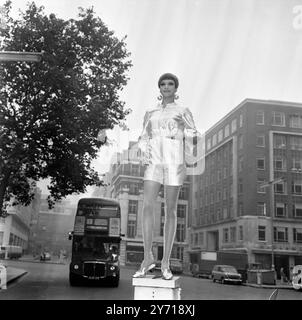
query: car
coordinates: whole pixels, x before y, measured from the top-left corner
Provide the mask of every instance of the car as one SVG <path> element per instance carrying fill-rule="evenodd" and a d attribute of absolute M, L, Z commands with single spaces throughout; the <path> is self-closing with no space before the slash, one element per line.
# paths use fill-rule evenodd
<path fill-rule="evenodd" d="M 49 260 L 47 261 L 51 260 L 51 256 L 49 252 L 42 252 L 40 256 L 40 261 L 45 261 Z"/>
<path fill-rule="evenodd" d="M 292 276 L 292 285 L 295 290 L 302 290 L 302 265 L 296 265 L 293 267 Z"/>
<path fill-rule="evenodd" d="M 183 268 L 182 261 L 180 259 L 174 258 L 170 258 L 170 268 L 171 272 L 175 274 L 179 274 L 183 273 Z M 156 261 L 156 264 L 155 269 L 161 271 L 161 261 Z"/>
<path fill-rule="evenodd" d="M 241 284 L 242 282 L 242 278 L 241 274 L 237 271 L 235 267 L 230 265 L 216 265 L 213 267 L 212 274 L 212 279 L 214 283 L 216 280 L 221 282 L 222 283 L 230 282 L 232 283 Z"/>

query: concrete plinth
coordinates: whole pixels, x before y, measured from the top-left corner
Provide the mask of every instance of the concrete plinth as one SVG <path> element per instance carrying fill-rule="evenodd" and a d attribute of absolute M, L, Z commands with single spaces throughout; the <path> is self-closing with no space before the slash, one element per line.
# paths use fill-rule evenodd
<path fill-rule="evenodd" d="M 165 280 L 161 278 L 152 275 L 148 275 L 143 278 L 133 278 L 132 284 L 134 287 L 134 300 L 181 300 L 181 296 L 180 279 L 179 277 L 174 277 L 170 280 Z"/>

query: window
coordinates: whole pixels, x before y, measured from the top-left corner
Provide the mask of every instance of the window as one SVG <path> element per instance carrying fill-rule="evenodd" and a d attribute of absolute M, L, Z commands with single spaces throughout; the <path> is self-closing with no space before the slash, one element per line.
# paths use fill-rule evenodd
<path fill-rule="evenodd" d="M 231 125 L 231 133 L 234 133 L 237 129 L 237 119 L 233 119 Z"/>
<path fill-rule="evenodd" d="M 280 182 L 275 184 L 274 185 L 274 192 L 277 193 L 281 193 L 281 194 L 285 193 L 285 184 L 284 182 Z"/>
<path fill-rule="evenodd" d="M 229 239 L 229 232 L 228 228 L 224 228 L 223 231 L 223 242 L 228 243 Z"/>
<path fill-rule="evenodd" d="M 293 150 L 302 150 L 302 137 L 298 136 L 291 136 L 290 139 L 290 148 Z"/>
<path fill-rule="evenodd" d="M 288 242 L 288 228 L 286 227 L 274 227 L 274 241 L 277 242 Z"/>
<path fill-rule="evenodd" d="M 241 241 L 243 240 L 243 226 L 241 225 L 239 226 L 238 235 L 238 240 Z"/>
<path fill-rule="evenodd" d="M 274 169 L 277 171 L 281 171 L 286 170 L 286 160 L 280 157 L 276 157 L 275 159 L 274 157 Z"/>
<path fill-rule="evenodd" d="M 257 111 L 256 116 L 256 124 L 259 125 L 264 125 L 264 112 L 262 111 Z"/>
<path fill-rule="evenodd" d="M 229 125 L 226 125 L 224 129 L 224 134 L 225 138 L 229 136 L 230 132 L 230 128 Z"/>
<path fill-rule="evenodd" d="M 224 207 L 223 210 L 223 218 L 226 219 L 227 219 L 228 215 L 228 211 L 226 207 Z"/>
<path fill-rule="evenodd" d="M 136 200 L 129 200 L 128 211 L 128 213 L 133 214 L 137 214 L 138 208 L 138 201 Z"/>
<path fill-rule="evenodd" d="M 266 241 L 266 227 L 264 226 L 258 226 L 258 240 L 261 241 Z"/>
<path fill-rule="evenodd" d="M 231 227 L 230 230 L 230 242 L 235 242 L 236 240 L 236 227 Z"/>
<path fill-rule="evenodd" d="M 207 150 L 211 149 L 211 139 L 208 139 L 207 142 Z"/>
<path fill-rule="evenodd" d="M 134 195 L 138 195 L 139 193 L 139 188 L 138 183 L 130 183 L 129 190 L 129 194 Z"/>
<path fill-rule="evenodd" d="M 241 172 L 242 172 L 243 168 L 243 156 L 240 156 L 238 160 L 238 171 Z"/>
<path fill-rule="evenodd" d="M 285 217 L 287 213 L 287 204 L 285 203 L 276 203 L 275 212 L 275 216 L 278 217 Z"/>
<path fill-rule="evenodd" d="M 258 178 L 257 183 L 257 191 L 258 193 L 262 193 L 264 194 L 266 193 L 266 189 L 265 187 L 261 187 L 261 184 L 262 186 L 265 182 L 265 180 L 261 178 Z"/>
<path fill-rule="evenodd" d="M 139 165 L 135 164 L 132 164 L 131 167 L 131 174 L 134 175 L 139 175 Z"/>
<path fill-rule="evenodd" d="M 242 127 L 243 125 L 243 116 L 244 115 L 240 114 L 239 119 L 239 127 Z"/>
<path fill-rule="evenodd" d="M 204 233 L 203 232 L 199 232 L 199 243 L 202 247 L 204 244 Z"/>
<path fill-rule="evenodd" d="M 243 203 L 239 203 L 238 208 L 238 210 L 239 216 L 243 216 Z"/>
<path fill-rule="evenodd" d="M 257 215 L 260 216 L 266 216 L 266 204 L 262 202 L 258 202 L 257 205 Z"/>
<path fill-rule="evenodd" d="M 273 112 L 273 119 L 272 124 L 275 126 L 285 126 L 285 114 L 281 112 Z"/>
<path fill-rule="evenodd" d="M 300 195 L 302 195 L 302 181 L 300 180 L 296 180 L 292 182 L 292 193 Z"/>
<path fill-rule="evenodd" d="M 257 169 L 260 170 L 264 170 L 265 168 L 265 158 L 258 158 L 256 159 L 257 163 Z"/>
<path fill-rule="evenodd" d="M 302 161 L 301 157 L 298 157 L 296 156 L 292 158 L 292 170 L 294 171 L 301 170 L 302 168 Z"/>
<path fill-rule="evenodd" d="M 238 183 L 238 194 L 242 194 L 243 192 L 243 184 L 242 180 L 239 180 Z"/>
<path fill-rule="evenodd" d="M 224 186 L 223 191 L 223 200 L 227 200 L 227 190 Z"/>
<path fill-rule="evenodd" d="M 137 226 L 137 215 L 138 201 L 133 200 L 129 200 L 128 209 L 128 219 L 127 230 L 127 234 L 128 238 L 135 238 L 136 234 Z"/>
<path fill-rule="evenodd" d="M 293 228 L 293 242 L 296 243 L 302 243 L 302 228 Z"/>
<path fill-rule="evenodd" d="M 223 139 L 223 129 L 221 129 L 220 131 L 219 129 L 218 136 L 218 143 L 222 141 Z"/>
<path fill-rule="evenodd" d="M 178 204 L 177 207 L 177 217 L 180 218 L 185 218 L 186 216 L 186 205 L 180 204 Z"/>
<path fill-rule="evenodd" d="M 302 218 L 302 203 L 297 203 L 293 205 L 293 216 L 297 218 Z"/>
<path fill-rule="evenodd" d="M 286 148 L 286 136 L 278 134 L 276 134 L 274 135 L 273 144 L 274 148 L 278 149 L 282 149 Z"/>
<path fill-rule="evenodd" d="M 177 223 L 176 236 L 176 241 L 180 242 L 184 242 L 185 240 L 185 224 L 181 222 L 179 223 Z"/>
<path fill-rule="evenodd" d="M 265 147 L 265 136 L 263 135 L 257 135 L 256 140 L 256 146 L 259 147 Z"/>
<path fill-rule="evenodd" d="M 290 124 L 289 124 L 291 128 L 302 128 L 302 115 L 291 115 L 290 118 Z"/>
<path fill-rule="evenodd" d="M 239 145 L 239 149 L 243 149 L 243 135 L 239 135 L 238 143 Z"/>
<path fill-rule="evenodd" d="M 212 137 L 212 146 L 214 147 L 217 143 L 217 136 L 215 133 Z"/>

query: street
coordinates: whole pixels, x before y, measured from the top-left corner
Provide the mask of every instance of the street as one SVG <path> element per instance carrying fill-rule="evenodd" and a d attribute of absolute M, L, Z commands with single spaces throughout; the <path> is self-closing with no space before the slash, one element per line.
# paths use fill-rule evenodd
<path fill-rule="evenodd" d="M 118 288 L 113 288 L 108 286 L 100 287 L 93 286 L 75 287 L 70 287 L 68 279 L 69 265 L 36 262 L 14 261 L 7 260 L 6 264 L 12 267 L 24 269 L 28 271 L 26 275 L 11 283 L 6 290 L 0 290 L 0 300 L 105 300 L 133 300 L 134 294 L 131 277 L 135 270 L 128 267 L 122 267 L 120 283 Z M 242 285 L 238 285 L 214 283 L 209 279 L 195 278 L 185 275 L 181 275 L 181 282 L 182 286 L 181 297 L 182 300 L 268 300 L 274 289 L 269 288 L 258 288 Z M 279 289 L 277 300 L 302 300 L 302 292 L 298 292 L 290 289 Z"/>

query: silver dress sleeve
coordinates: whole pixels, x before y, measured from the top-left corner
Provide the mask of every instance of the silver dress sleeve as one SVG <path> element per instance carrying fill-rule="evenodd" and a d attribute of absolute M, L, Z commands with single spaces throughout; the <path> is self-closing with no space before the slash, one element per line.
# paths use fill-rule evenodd
<path fill-rule="evenodd" d="M 183 118 L 185 130 L 192 134 L 195 134 L 197 131 L 193 118 L 191 111 L 187 108 L 186 107 L 182 117 Z"/>
<path fill-rule="evenodd" d="M 142 152 L 146 152 L 148 143 L 149 141 L 149 134 L 147 130 L 148 123 L 150 116 L 150 112 L 147 111 L 145 114 L 143 124 L 143 129 L 141 134 L 138 139 L 138 148 L 141 149 Z"/>

